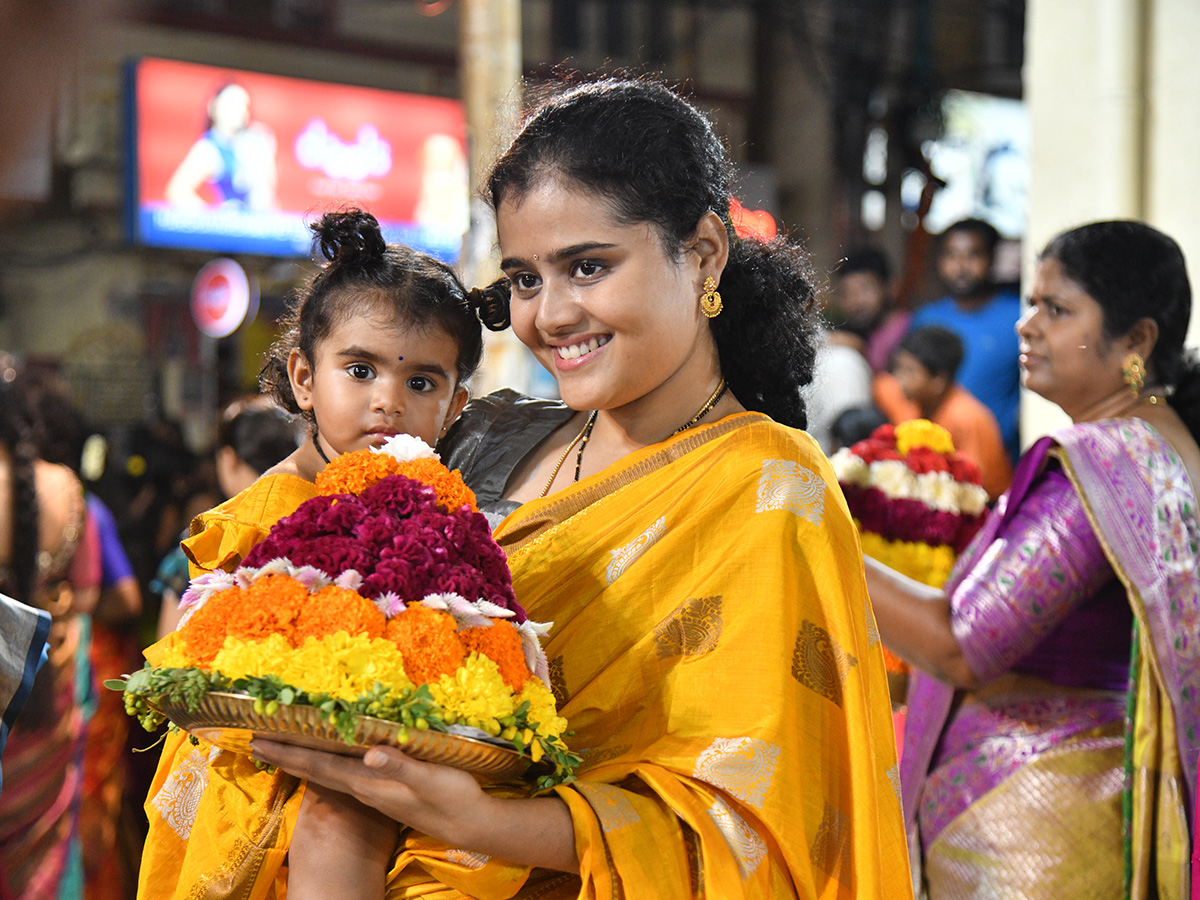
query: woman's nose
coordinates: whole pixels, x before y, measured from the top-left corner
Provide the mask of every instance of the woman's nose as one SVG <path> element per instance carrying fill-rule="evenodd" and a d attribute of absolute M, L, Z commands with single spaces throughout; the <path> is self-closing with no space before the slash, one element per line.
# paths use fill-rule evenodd
<path fill-rule="evenodd" d="M 1036 307 L 1030 304 L 1017 321 L 1015 327 L 1017 335 L 1025 338 L 1036 314 Z"/>
<path fill-rule="evenodd" d="M 580 309 L 571 291 L 564 287 L 553 284 L 551 279 L 546 279 L 537 299 L 538 304 L 535 316 L 535 323 L 538 329 L 544 333 L 553 333 L 569 327 L 580 319 Z"/>

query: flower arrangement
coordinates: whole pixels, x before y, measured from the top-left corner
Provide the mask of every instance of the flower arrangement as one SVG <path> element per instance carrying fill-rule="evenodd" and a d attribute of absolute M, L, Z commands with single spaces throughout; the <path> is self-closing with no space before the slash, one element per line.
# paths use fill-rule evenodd
<path fill-rule="evenodd" d="M 317 706 L 344 739 L 351 740 L 357 716 L 371 715 L 408 728 L 467 733 L 504 741 L 536 762 L 547 759 L 554 771 L 538 780 L 542 787 L 569 780 L 578 761 L 561 740 L 567 722 L 557 715 L 540 640 L 550 626 L 531 622 L 515 599 L 506 559 L 458 471 L 450 472 L 420 439 L 398 435 L 382 447 L 343 455 L 330 462 L 317 478 L 317 494 L 275 525 L 234 572 L 211 572 L 193 578 L 180 603 L 184 613 L 177 631 L 147 650 L 147 667 L 113 686 L 125 690 L 126 708 L 152 730 L 165 718 L 155 708 L 165 700 L 195 709 L 208 690 L 234 691 L 254 698 L 256 711 L 271 713 L 282 704 Z"/>
<path fill-rule="evenodd" d="M 882 425 L 868 438 L 838 452 L 830 459 L 860 533 L 864 554 L 922 583 L 936 587 L 944 585 L 957 558 L 982 525 L 988 499 L 977 465 L 954 450 L 952 438 L 944 428 L 922 418 L 895 425 Z M 901 673 L 907 670 L 902 662 L 885 648 L 885 659 L 890 672 Z"/>

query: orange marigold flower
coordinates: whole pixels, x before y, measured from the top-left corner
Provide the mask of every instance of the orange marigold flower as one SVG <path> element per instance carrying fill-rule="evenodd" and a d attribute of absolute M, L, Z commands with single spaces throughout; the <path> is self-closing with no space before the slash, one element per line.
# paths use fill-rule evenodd
<path fill-rule="evenodd" d="M 272 574 L 259 580 L 248 588 L 234 587 L 214 595 L 197 611 L 180 631 L 180 638 L 186 646 L 188 654 L 200 665 L 206 666 L 223 647 L 226 637 L 233 636 L 249 641 L 263 640 L 272 633 L 288 635 L 310 595 L 303 584 L 286 575 Z"/>
<path fill-rule="evenodd" d="M 885 668 L 889 673 L 905 674 L 910 671 L 909 665 L 885 646 L 882 648 L 885 664 Z"/>
<path fill-rule="evenodd" d="M 346 493 L 359 494 L 386 477 L 399 474 L 433 487 L 437 495 L 437 502 L 453 513 L 466 506 L 473 512 L 478 512 L 474 493 L 466 486 L 458 470 L 450 471 L 439 461 L 429 457 L 403 462 L 388 454 L 368 449 L 342 455 L 334 459 L 316 476 L 317 493 L 324 495 Z"/>
<path fill-rule="evenodd" d="M 458 469 L 450 471 L 440 461 L 430 458 L 422 458 L 397 464 L 397 473 L 429 485 L 434 488 L 437 495 L 437 502 L 453 514 L 466 505 L 473 513 L 477 511 L 475 495 L 466 485 Z"/>
<path fill-rule="evenodd" d="M 315 482 L 318 493 L 323 495 L 347 493 L 358 494 L 387 476 L 397 474 L 401 464 L 393 457 L 387 454 L 373 452 L 368 449 L 340 455 L 330 462 L 317 476 Z"/>
<path fill-rule="evenodd" d="M 352 635 L 364 635 L 370 638 L 382 637 L 386 622 L 384 614 L 369 600 L 355 592 L 332 585 L 328 585 L 317 593 L 310 596 L 301 608 L 293 630 L 287 637 L 294 647 L 302 646 L 307 636 L 318 638 L 344 631 Z"/>
<path fill-rule="evenodd" d="M 418 604 L 410 604 L 405 611 L 387 621 L 385 636 L 396 644 L 404 658 L 404 669 L 415 684 L 436 683 L 441 674 L 452 675 L 462 666 L 466 651 L 456 631 L 456 622 L 451 615 Z"/>
<path fill-rule="evenodd" d="M 471 627 L 459 632 L 458 637 L 465 647 L 487 657 L 497 664 L 504 682 L 515 692 L 521 691 L 530 675 L 525 658 L 520 634 L 508 621 L 496 621 L 490 626 Z"/>

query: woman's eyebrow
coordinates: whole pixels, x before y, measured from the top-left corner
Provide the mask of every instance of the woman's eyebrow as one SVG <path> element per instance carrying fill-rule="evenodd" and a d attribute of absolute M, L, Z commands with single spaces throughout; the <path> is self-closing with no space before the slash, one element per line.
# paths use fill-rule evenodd
<path fill-rule="evenodd" d="M 550 252 L 545 258 L 547 263 L 557 263 L 564 259 L 584 253 L 615 248 L 616 244 L 599 242 L 582 242 Z M 529 261 L 516 257 L 507 257 L 501 261 L 500 268 L 505 270 L 527 266 Z"/>

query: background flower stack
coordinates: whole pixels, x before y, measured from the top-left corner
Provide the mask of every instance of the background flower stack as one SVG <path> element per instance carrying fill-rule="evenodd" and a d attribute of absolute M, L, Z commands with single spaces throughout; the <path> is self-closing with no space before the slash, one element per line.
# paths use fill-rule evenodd
<path fill-rule="evenodd" d="M 944 428 L 922 418 L 894 426 L 882 425 L 869 438 L 837 452 L 831 461 L 859 530 L 864 554 L 926 585 L 940 587 L 946 582 L 956 559 L 982 525 L 988 498 L 977 465 L 954 450 L 952 439 Z M 885 648 L 885 657 L 889 674 L 906 674 L 906 665 Z M 903 702 L 902 680 L 893 679 L 893 700 Z"/>

